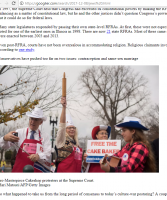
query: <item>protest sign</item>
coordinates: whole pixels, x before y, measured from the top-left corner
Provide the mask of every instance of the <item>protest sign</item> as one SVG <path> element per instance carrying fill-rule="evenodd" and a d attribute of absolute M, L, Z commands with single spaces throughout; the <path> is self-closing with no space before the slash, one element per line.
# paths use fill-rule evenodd
<path fill-rule="evenodd" d="M 88 140 L 87 145 L 87 150 L 86 154 L 88 155 L 86 159 L 86 162 L 89 163 L 99 163 L 99 161 L 103 158 L 105 154 L 109 154 L 107 155 L 111 156 L 116 153 L 121 149 L 121 140 L 96 140 L 98 141 L 92 140 Z"/>

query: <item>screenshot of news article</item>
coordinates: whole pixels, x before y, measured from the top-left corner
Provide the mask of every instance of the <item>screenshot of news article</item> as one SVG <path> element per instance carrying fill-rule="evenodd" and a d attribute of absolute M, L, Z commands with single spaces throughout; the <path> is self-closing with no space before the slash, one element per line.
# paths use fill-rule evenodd
<path fill-rule="evenodd" d="M 98 199 L 115 197 L 120 198 L 144 198 L 148 197 L 159 198 L 166 198 L 167 194 L 166 186 L 164 183 L 166 175 L 166 143 L 167 139 L 166 132 L 166 89 L 167 81 L 166 77 L 167 17 L 167 7 L 166 2 L 162 0 L 157 2 L 133 1 L 97 1 L 85 2 L 30 0 L 6 0 L 0 2 L 0 131 L 0 165 L 0 197 L 5 199 L 21 197 L 26 198 L 30 197 L 37 198 L 61 198 L 65 197 L 82 199 L 86 197 L 98 198 Z M 155 160 L 156 168 L 155 172 L 129 173 L 128 169 L 122 172 L 118 166 L 117 171 L 105 173 L 89 173 L 90 168 L 84 168 L 84 152 L 88 154 L 88 159 L 100 160 L 105 154 L 112 155 L 125 147 L 126 139 L 121 132 L 115 125 L 123 122 L 126 117 L 135 117 L 141 120 L 136 123 L 150 129 L 144 132 L 149 148 L 159 136 L 159 120 L 161 133 L 158 148 L 159 153 Z M 49 160 L 40 158 L 39 162 L 46 170 L 42 173 L 26 173 L 22 170 L 12 173 L 12 157 L 15 148 L 15 159 L 18 167 L 26 165 L 23 159 L 16 160 L 17 156 L 23 154 L 25 150 L 29 151 L 28 143 L 20 137 L 19 147 L 12 143 L 9 147 L 4 142 L 7 133 L 17 130 L 18 134 L 24 129 L 25 137 L 30 137 L 29 132 L 34 122 L 39 123 L 39 130 L 36 136 L 42 145 L 31 145 L 39 150 L 39 155 L 45 155 Z M 62 130 L 63 124 L 62 119 L 63 108 L 70 117 L 66 125 L 70 122 L 75 127 L 79 137 L 72 146 L 72 152 L 80 164 L 80 172 L 71 173 L 67 170 L 60 173 L 55 173 L 57 157 L 54 145 L 59 145 L 58 140 L 66 132 Z M 104 138 L 97 140 L 92 136 L 93 130 L 97 125 L 99 129 L 108 131 L 107 127 L 111 127 L 110 136 L 103 133 Z M 33 118 L 35 106 L 43 111 L 41 123 Z M 65 94 L 67 104 L 63 103 L 61 97 Z M 145 157 L 138 151 L 139 157 L 135 162 Z M 27 145 L 23 149 L 19 149 L 23 143 Z M 159 117 L 159 100 L 160 104 L 161 114 Z M 103 143 L 105 136 L 110 138 Z M 150 150 L 155 159 L 154 151 Z M 95 164 L 100 169 L 100 163 Z M 150 164 L 150 169 L 155 168 Z M 73 132 L 75 128 L 69 128 Z M 67 130 L 65 125 L 63 130 Z"/>
<path fill-rule="evenodd" d="M 142 63 L 144 58 L 149 64 L 155 63 L 159 57 L 159 51 L 164 51 L 167 45 L 165 40 L 167 28 L 166 23 L 166 7 L 145 6 L 125 7 L 118 6 L 113 7 L 111 2 L 98 2 L 86 5 L 86 2 L 81 5 L 77 3 L 73 6 L 66 4 L 57 6 L 51 1 L 49 5 L 45 2 L 25 1 L 9 1 L 9 4 L 1 3 L 1 15 L 0 36 L 1 40 L 0 49 L 1 54 L 0 59 L 2 63 L 11 62 L 15 61 L 21 64 L 32 64 L 32 62 L 45 64 L 49 63 L 72 64 L 78 63 L 82 64 L 84 63 L 103 64 L 114 63 L 127 64 L 128 62 L 136 64 L 136 61 Z M 156 56 L 151 56 L 155 53 Z"/>

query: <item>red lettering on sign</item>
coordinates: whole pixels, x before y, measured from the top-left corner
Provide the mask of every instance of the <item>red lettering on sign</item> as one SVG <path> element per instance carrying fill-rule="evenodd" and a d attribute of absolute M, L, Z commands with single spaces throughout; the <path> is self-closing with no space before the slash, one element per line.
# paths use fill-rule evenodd
<path fill-rule="evenodd" d="M 120 150 L 119 149 L 115 149 L 115 153 L 119 152 Z"/>
<path fill-rule="evenodd" d="M 118 152 L 120 150 L 116 149 L 102 149 L 102 153 L 107 154 L 113 154 Z"/>
<path fill-rule="evenodd" d="M 107 142 L 107 146 L 117 146 L 117 142 Z"/>
<path fill-rule="evenodd" d="M 91 142 L 91 146 L 105 146 L 105 142 Z"/>
<path fill-rule="evenodd" d="M 87 153 L 101 153 L 101 149 L 89 149 L 88 148 Z"/>
<path fill-rule="evenodd" d="M 89 150 L 88 148 L 87 153 L 91 153 L 90 148 Z"/>
<path fill-rule="evenodd" d="M 94 142 L 91 142 L 91 146 L 93 146 Z"/>

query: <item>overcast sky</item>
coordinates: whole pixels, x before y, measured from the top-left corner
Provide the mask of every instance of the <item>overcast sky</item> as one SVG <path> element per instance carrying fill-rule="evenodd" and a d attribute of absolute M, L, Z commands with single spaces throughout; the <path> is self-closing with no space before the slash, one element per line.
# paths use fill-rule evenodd
<path fill-rule="evenodd" d="M 151 94 L 150 100 L 150 104 L 155 104 L 155 103 L 159 104 L 159 67 L 157 66 L 130 66 L 131 68 L 143 75 L 148 79 L 148 89 L 150 90 Z M 87 107 L 77 107 L 81 113 L 85 114 L 83 115 L 77 114 L 76 112 L 72 111 L 71 110 L 73 117 L 73 121 L 76 127 L 78 128 L 80 137 L 90 136 L 91 135 L 91 131 L 93 127 L 98 125 L 92 117 L 88 114 L 89 110 Z M 84 71 L 92 66 L 50 66 L 57 69 L 57 73 L 59 78 L 61 78 L 64 72 L 66 73 L 67 81 L 67 87 L 75 83 L 82 71 Z M 81 87 L 76 84 L 74 88 L 75 92 L 76 91 Z M 46 126 L 42 126 L 47 129 L 49 128 L 46 124 Z M 85 98 L 83 98 L 83 103 L 84 105 Z M 59 115 L 60 117 L 61 110 L 59 110 Z M 75 108 L 75 104 L 72 104 L 74 108 Z M 68 109 L 66 113 L 69 113 Z M 82 103 L 82 99 L 80 99 L 81 101 Z M 80 91 L 79 89 L 78 94 Z"/>
<path fill-rule="evenodd" d="M 159 104 L 159 67 L 157 66 L 147 66 L 141 65 L 143 66 L 130 66 L 131 68 L 143 75 L 148 79 L 148 89 L 149 89 L 151 93 L 150 104 Z M 74 125 L 78 128 L 79 136 L 80 137 L 90 136 L 92 128 L 99 124 L 95 124 L 95 119 L 88 115 L 88 108 L 82 106 L 82 107 L 77 106 L 77 109 L 84 115 L 77 114 L 77 112 L 71 111 L 72 112 Z M 82 71 L 84 71 L 92 66 L 49 66 L 50 71 L 51 70 L 56 70 L 56 77 L 60 79 L 61 80 L 64 71 L 66 73 L 67 81 L 67 88 L 74 84 L 77 80 Z M 42 128 L 45 133 L 50 134 L 51 130 L 51 126 L 49 124 L 49 118 L 48 116 L 48 120 L 44 123 Z M 8 74 L 8 77 L 2 77 L 4 78 L 0 80 L 0 83 L 6 83 L 5 81 L 10 78 L 11 82 L 13 77 L 12 74 Z M 79 88 L 78 84 L 76 84 L 73 89 L 79 94 Z M 84 104 L 85 100 L 84 98 L 80 98 L 80 102 Z M 76 104 L 72 103 L 71 106 L 76 109 Z M 58 108 L 59 118 L 60 116 L 61 110 L 59 109 Z M 52 113 L 55 115 L 54 111 Z M 46 114 L 49 116 L 48 112 Z M 66 112 L 69 113 L 69 111 Z"/>

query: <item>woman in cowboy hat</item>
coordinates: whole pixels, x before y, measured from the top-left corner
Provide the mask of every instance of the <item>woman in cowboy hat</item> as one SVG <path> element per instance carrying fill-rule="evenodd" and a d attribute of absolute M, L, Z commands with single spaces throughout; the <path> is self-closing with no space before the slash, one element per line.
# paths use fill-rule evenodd
<path fill-rule="evenodd" d="M 82 158 L 82 149 L 79 147 L 78 134 L 76 127 L 75 127 L 70 115 L 66 115 L 66 98 L 62 96 L 61 101 L 62 106 L 62 111 L 60 119 L 59 127 L 56 140 L 55 150 L 58 151 L 58 158 L 56 161 L 56 171 L 59 172 L 81 172 Z"/>
<path fill-rule="evenodd" d="M 46 117 L 43 115 L 43 111 L 39 108 L 35 107 L 35 109 L 31 112 L 27 112 L 26 114 L 29 118 L 29 127 L 16 130 L 17 131 L 12 131 L 5 135 L 4 137 L 0 138 L 0 147 L 7 149 L 11 147 L 12 146 L 16 147 L 15 146 L 13 142 L 16 142 L 17 146 L 21 147 L 22 149 L 26 146 L 28 147 L 30 144 L 32 148 L 27 148 L 27 153 L 31 154 L 30 155 L 29 157 L 25 152 L 20 149 L 16 148 L 17 153 L 16 155 L 16 159 L 12 172 L 23 172 L 23 169 L 25 165 L 30 165 L 34 166 L 35 161 L 49 161 L 51 154 L 51 144 L 48 137 L 44 137 L 46 136 L 40 132 L 39 127 L 43 122 L 44 121 L 46 121 Z M 42 172 L 38 168 L 37 166 L 34 170 L 34 172 Z M 42 147 L 42 151 L 38 151 L 38 150 L 37 146 Z M 14 133 L 18 133 L 18 137 L 14 135 Z"/>
<path fill-rule="evenodd" d="M 121 158 L 121 165 L 117 167 L 111 167 L 108 162 L 104 164 L 102 164 L 102 159 L 100 162 L 101 169 L 107 172 L 141 172 L 145 171 L 150 172 L 155 172 L 156 170 L 154 157 L 153 152 L 152 152 L 150 143 L 147 140 L 145 135 L 142 131 L 147 131 L 148 129 L 142 125 L 140 119 L 139 119 L 135 117 L 124 117 L 124 122 L 116 125 L 115 127 L 120 128 L 121 128 L 122 133 L 121 134 L 127 143 L 123 148 L 123 149 L 113 155 Z"/>
<path fill-rule="evenodd" d="M 97 126 L 93 128 L 92 133 L 92 139 L 95 140 L 108 140 L 109 137 L 111 132 L 111 128 L 110 126 L 100 125 L 101 126 Z M 86 163 L 86 159 L 87 155 L 86 152 L 83 157 L 83 168 L 85 168 L 85 172 L 91 172 L 89 173 L 93 172 L 91 173 L 96 172 L 104 172 L 100 167 L 99 163 Z"/>

